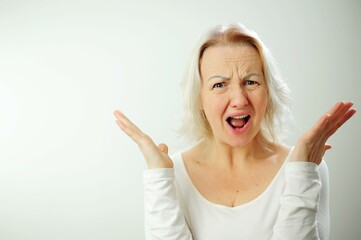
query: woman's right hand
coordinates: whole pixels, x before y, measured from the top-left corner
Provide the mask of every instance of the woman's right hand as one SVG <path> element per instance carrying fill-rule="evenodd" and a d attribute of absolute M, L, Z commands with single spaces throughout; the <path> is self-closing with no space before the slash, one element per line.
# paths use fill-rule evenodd
<path fill-rule="evenodd" d="M 160 144 L 157 146 L 149 136 L 145 134 L 120 111 L 116 110 L 114 114 L 117 119 L 116 122 L 121 129 L 137 144 L 146 160 L 149 169 L 158 168 L 173 168 L 173 163 L 168 154 L 168 147 L 164 144 Z"/>

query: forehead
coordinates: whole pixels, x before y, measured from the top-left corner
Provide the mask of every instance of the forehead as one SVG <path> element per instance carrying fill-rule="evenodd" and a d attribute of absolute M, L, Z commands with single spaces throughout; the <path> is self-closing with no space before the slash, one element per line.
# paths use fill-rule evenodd
<path fill-rule="evenodd" d="M 262 62 L 258 50 L 254 47 L 249 44 L 243 44 L 241 45 L 218 45 L 207 48 L 204 52 L 200 64 L 201 72 L 216 68 L 216 69 L 235 66 L 249 68 L 262 68 Z"/>

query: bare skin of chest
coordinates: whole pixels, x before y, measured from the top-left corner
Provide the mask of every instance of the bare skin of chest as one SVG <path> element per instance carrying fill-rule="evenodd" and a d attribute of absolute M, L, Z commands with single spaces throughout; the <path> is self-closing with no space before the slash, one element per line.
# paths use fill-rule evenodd
<path fill-rule="evenodd" d="M 193 184 L 201 195 L 209 201 L 213 203 L 231 207 L 235 207 L 244 204 L 253 200 L 264 192 L 277 174 L 286 156 L 287 152 L 286 151 L 280 156 L 271 159 L 266 159 L 255 164 L 244 166 L 234 169 L 222 169 L 216 168 L 204 161 L 200 161 L 193 158 L 188 155 L 183 156 L 185 165 L 189 176 Z"/>

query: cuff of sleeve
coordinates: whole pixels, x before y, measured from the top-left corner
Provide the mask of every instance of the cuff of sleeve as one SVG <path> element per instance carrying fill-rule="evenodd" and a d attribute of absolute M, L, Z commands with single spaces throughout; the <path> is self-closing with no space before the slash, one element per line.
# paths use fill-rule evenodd
<path fill-rule="evenodd" d="M 314 163 L 306 162 L 289 162 L 285 167 L 285 173 L 286 187 L 283 196 L 283 200 L 292 205 L 302 206 L 309 209 L 317 209 L 319 195 L 322 185 L 319 175 L 318 169 L 318 165 Z"/>
<path fill-rule="evenodd" d="M 158 168 L 156 169 L 150 169 L 144 170 L 143 174 L 143 178 L 145 182 L 148 182 L 156 180 L 165 179 L 170 179 L 168 180 L 174 179 L 174 168 Z"/>
<path fill-rule="evenodd" d="M 319 167 L 317 164 L 309 162 L 288 162 L 285 166 L 286 179 L 292 176 L 293 177 L 301 178 L 314 179 L 319 179 L 318 171 Z"/>

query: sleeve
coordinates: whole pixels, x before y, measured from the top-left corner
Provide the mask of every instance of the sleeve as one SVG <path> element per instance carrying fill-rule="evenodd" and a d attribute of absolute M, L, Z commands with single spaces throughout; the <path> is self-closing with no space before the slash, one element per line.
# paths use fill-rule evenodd
<path fill-rule="evenodd" d="M 272 240 L 298 239 L 307 240 L 329 240 L 329 214 L 328 191 L 328 171 L 326 163 L 323 160 L 320 165 L 306 162 L 290 162 L 285 165 L 285 176 L 286 184 L 284 192 L 280 199 L 280 208 L 276 222 L 274 226 Z"/>
<path fill-rule="evenodd" d="M 144 179 L 144 196 L 145 230 L 146 240 L 193 240 L 192 235 L 189 229 L 182 211 L 180 207 L 176 193 L 174 178 L 174 168 L 163 168 L 161 169 L 151 169 L 145 170 L 143 175 Z"/>

